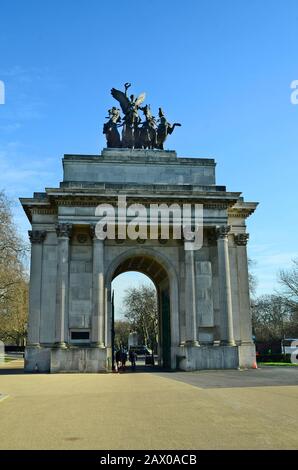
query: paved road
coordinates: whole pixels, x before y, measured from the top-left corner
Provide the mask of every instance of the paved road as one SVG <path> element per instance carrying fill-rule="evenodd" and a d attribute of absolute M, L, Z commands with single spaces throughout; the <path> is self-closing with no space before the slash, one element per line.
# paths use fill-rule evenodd
<path fill-rule="evenodd" d="M 0 368 L 0 393 L 10 396 L 0 403 L 0 449 L 185 449 L 294 449 L 298 447 L 297 421 L 298 405 L 298 369 L 270 368 L 245 371 L 209 371 L 190 373 L 170 373 L 78 374 L 35 375 L 21 374 L 21 362 L 8 372 L 7 366 Z"/>
<path fill-rule="evenodd" d="M 298 367 L 285 367 L 265 366 L 256 370 L 233 370 L 225 371 L 221 370 L 215 371 L 198 371 L 190 373 L 178 372 L 171 374 L 171 378 L 200 388 L 220 388 L 251 387 L 281 386 L 298 385 Z M 169 375 L 162 372 L 160 375 L 166 377 Z"/>

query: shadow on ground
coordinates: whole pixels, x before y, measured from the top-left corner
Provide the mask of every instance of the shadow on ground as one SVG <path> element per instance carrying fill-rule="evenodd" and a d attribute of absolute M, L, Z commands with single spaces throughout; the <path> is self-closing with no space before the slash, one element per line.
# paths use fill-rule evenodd
<path fill-rule="evenodd" d="M 130 366 L 126 367 L 125 371 L 120 370 L 117 375 L 152 374 L 188 384 L 197 387 L 205 389 L 220 388 L 262 387 L 279 386 L 298 386 L 298 368 L 292 367 L 269 367 L 259 368 L 255 370 L 251 369 L 245 370 L 209 370 L 188 372 L 165 370 L 158 366 L 138 365 L 133 372 Z M 24 370 L 23 361 L 18 360 L 5 364 L 0 367 L 0 375 L 29 375 Z"/>
<path fill-rule="evenodd" d="M 298 368 L 272 367 L 273 368 L 265 367 L 265 368 L 242 370 L 217 370 L 186 372 L 175 372 L 170 374 L 162 372 L 159 373 L 159 375 L 195 386 L 201 388 L 226 388 L 280 386 L 298 386 Z"/>

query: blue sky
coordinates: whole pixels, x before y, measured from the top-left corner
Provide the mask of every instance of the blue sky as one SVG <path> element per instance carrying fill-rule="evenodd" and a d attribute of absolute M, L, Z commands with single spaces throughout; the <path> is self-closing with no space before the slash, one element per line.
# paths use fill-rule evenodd
<path fill-rule="evenodd" d="M 255 271 L 259 280 L 258 294 L 270 293 L 277 287 L 276 274 L 279 268 L 289 266 L 292 258 L 297 256 L 297 241 L 298 225 L 296 192 L 298 163 L 298 105 L 290 104 L 291 82 L 298 79 L 297 45 L 298 41 L 298 0 L 153 0 L 141 2 L 134 0 L 107 2 L 97 0 L 1 1 L 0 54 L 0 79 L 5 83 L 6 101 L 0 108 L 0 187 L 16 200 L 20 196 L 31 196 L 33 192 L 58 185 L 62 177 L 61 157 L 63 153 L 99 153 L 105 144 L 101 126 L 113 101 L 109 91 L 112 86 L 122 88 L 124 82 L 132 81 L 134 93 L 147 91 L 147 101 L 155 112 L 161 105 L 170 121 L 178 121 L 183 124 L 169 139 L 167 145 L 181 156 L 214 157 L 217 162 L 217 183 L 226 185 L 230 191 L 242 191 L 246 201 L 260 201 L 258 209 L 248 222 L 250 235 L 249 254 L 256 262 Z M 24 235 L 30 226 L 16 201 L 15 217 Z"/>

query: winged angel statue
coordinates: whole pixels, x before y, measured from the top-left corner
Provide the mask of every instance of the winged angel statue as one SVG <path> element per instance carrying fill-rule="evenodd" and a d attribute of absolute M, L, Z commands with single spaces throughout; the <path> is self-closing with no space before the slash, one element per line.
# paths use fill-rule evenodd
<path fill-rule="evenodd" d="M 163 149 L 163 144 L 167 136 L 173 132 L 175 126 L 181 126 L 178 122 L 172 125 L 168 123 L 160 107 L 159 116 L 159 122 L 158 127 L 154 117 L 151 113 L 149 104 L 143 107 L 139 106 L 144 102 L 146 95 L 142 92 L 136 99 L 134 95 L 127 96 L 127 91 L 131 84 L 126 82 L 124 86 L 125 91 L 118 90 L 114 88 L 111 89 L 111 94 L 119 103 L 124 116 L 121 121 L 119 108 L 114 107 L 109 110 L 109 118 L 108 122 L 104 124 L 103 133 L 106 134 L 107 146 L 117 148 L 121 147 L 126 148 L 156 148 Z M 139 115 L 139 110 L 143 111 L 145 120 L 143 123 Z M 122 126 L 122 138 L 121 140 L 118 128 Z"/>

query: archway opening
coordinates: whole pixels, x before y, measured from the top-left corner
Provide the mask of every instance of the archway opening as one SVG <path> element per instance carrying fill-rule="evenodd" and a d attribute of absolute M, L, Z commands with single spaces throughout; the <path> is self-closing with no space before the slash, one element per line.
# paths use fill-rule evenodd
<path fill-rule="evenodd" d="M 116 352 L 120 349 L 125 349 L 129 355 L 129 349 L 135 349 L 137 356 L 137 370 L 153 370 L 158 366 L 167 369 L 171 367 L 171 336 L 170 313 L 170 292 L 169 279 L 165 268 L 157 261 L 148 256 L 138 255 L 124 260 L 116 268 L 112 277 L 113 306 L 112 311 L 112 333 L 113 339 L 112 343 L 114 363 L 116 365 Z M 156 323 L 154 325 L 154 314 Z M 156 311 L 154 313 L 154 303 Z"/>

